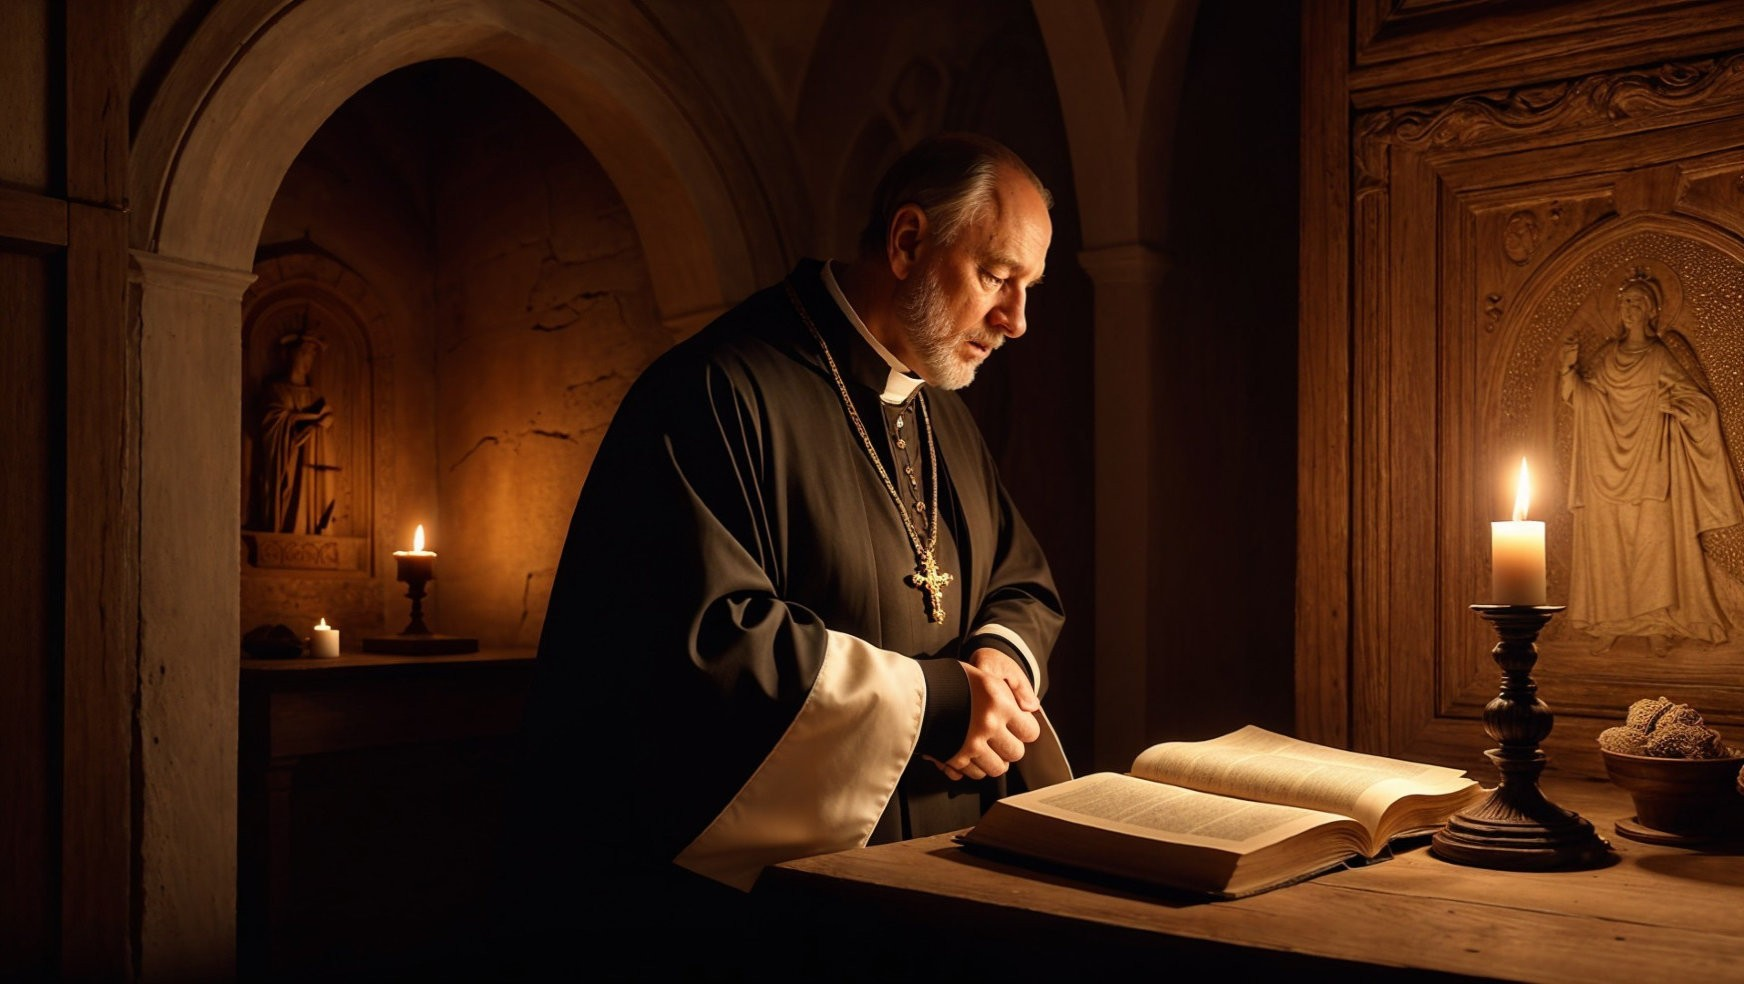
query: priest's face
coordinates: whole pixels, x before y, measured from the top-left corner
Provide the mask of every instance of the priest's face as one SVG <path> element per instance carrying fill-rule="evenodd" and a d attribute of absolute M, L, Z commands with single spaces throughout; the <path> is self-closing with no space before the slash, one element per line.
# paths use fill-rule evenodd
<path fill-rule="evenodd" d="M 1051 235 L 1051 220 L 1040 192 L 1020 173 L 1001 171 L 991 204 L 962 224 L 953 242 L 925 250 L 897 293 L 898 311 L 917 365 L 911 365 L 929 384 L 952 390 L 968 385 L 987 356 L 1009 339 L 1026 332 L 1025 309 L 1028 293 L 1041 279 Z"/>

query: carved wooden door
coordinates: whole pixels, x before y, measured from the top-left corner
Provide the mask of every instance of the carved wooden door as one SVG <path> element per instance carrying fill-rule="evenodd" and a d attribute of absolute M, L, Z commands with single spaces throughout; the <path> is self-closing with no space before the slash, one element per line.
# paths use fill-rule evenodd
<path fill-rule="evenodd" d="M 1670 695 L 1744 735 L 1744 234 L 1744 11 L 1739 4 L 1374 3 L 1309 13 L 1305 103 L 1302 527 L 1298 614 L 1299 718 L 1312 736 L 1374 750 L 1448 761 L 1483 773 L 1481 708 L 1498 690 L 1490 630 L 1468 607 L 1489 601 L 1490 521 L 1509 519 L 1522 456 L 1534 474 L 1530 518 L 1546 521 L 1550 604 L 1567 606 L 1540 639 L 1536 679 L 1557 720 L 1547 746 L 1561 768 L 1600 772 L 1594 738 L 1636 698 Z"/>

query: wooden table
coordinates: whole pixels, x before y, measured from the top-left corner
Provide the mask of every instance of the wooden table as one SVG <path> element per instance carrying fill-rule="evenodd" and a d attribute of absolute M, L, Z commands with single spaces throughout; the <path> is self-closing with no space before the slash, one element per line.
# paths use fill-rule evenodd
<path fill-rule="evenodd" d="M 240 684 L 241 718 L 239 757 L 239 934 L 244 975 L 260 979 L 300 976 L 291 972 L 297 961 L 322 959 L 322 945 L 331 946 L 334 960 L 376 958 L 369 946 L 409 948 L 448 928 L 441 921 L 465 922 L 452 897 L 465 897 L 477 875 L 461 859 L 486 856 L 499 821 L 498 789 L 508 750 L 518 734 L 534 665 L 532 649 L 498 649 L 460 655 L 417 656 L 347 653 L 335 659 L 242 659 Z"/>
<path fill-rule="evenodd" d="M 1123 887 L 1067 873 L 989 859 L 958 847 L 950 834 L 799 860 L 769 868 L 753 893 L 785 919 L 801 921 L 816 944 L 801 957 L 800 973 L 888 980 L 930 966 L 940 971 L 1019 972 L 1028 980 L 1055 973 L 1096 980 L 1116 972 L 1159 972 L 1191 966 L 1219 975 L 1211 980 L 1241 980 L 1236 974 L 1309 974 L 1321 979 L 1438 978 L 1581 982 L 1744 981 L 1744 848 L 1698 850 L 1645 844 L 1614 834 L 1613 822 L 1633 813 L 1626 795 L 1605 781 L 1550 779 L 1543 786 L 1552 800 L 1587 817 L 1616 849 L 1616 862 L 1598 870 L 1548 873 L 1498 872 L 1449 864 L 1418 847 L 1386 861 L 1235 901 L 1208 902 Z"/>

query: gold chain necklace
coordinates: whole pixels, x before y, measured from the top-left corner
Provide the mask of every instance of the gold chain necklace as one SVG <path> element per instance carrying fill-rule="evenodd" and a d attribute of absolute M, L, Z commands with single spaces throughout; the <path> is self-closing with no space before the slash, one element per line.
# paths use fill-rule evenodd
<path fill-rule="evenodd" d="M 932 476 L 931 515 L 927 539 L 924 544 L 908 515 L 906 506 L 878 456 L 867 429 L 853 403 L 845 382 L 827 345 L 809 315 L 791 281 L 785 283 L 790 301 L 818 345 L 833 379 L 842 402 L 867 453 L 895 507 L 916 556 L 916 570 L 905 578 L 905 583 L 925 593 L 929 620 L 934 623 L 944 623 L 943 588 L 954 579 L 952 575 L 939 569 L 935 557 L 939 523 L 939 477 L 937 469 L 936 446 L 924 393 L 916 395 L 928 445 L 928 468 Z"/>

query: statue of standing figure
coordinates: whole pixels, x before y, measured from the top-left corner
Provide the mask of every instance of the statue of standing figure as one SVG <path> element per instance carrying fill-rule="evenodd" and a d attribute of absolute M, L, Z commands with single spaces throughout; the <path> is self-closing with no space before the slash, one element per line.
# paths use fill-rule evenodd
<path fill-rule="evenodd" d="M 261 508 L 264 529 L 271 532 L 320 535 L 332 520 L 334 500 L 330 492 L 329 473 L 335 469 L 326 452 L 326 434 L 333 422 L 333 409 L 310 380 L 317 355 L 325 348 L 325 343 L 314 334 L 304 331 L 285 335 L 278 341 L 287 363 L 285 374 L 268 382 L 262 391 L 264 409 L 261 426 L 262 484 Z"/>
<path fill-rule="evenodd" d="M 1716 597 L 1699 536 L 1744 522 L 1744 504 L 1722 434 L 1718 406 L 1688 339 L 1660 319 L 1665 307 L 1665 286 L 1646 269 L 1638 268 L 1620 284 L 1615 299 L 1616 334 L 1581 361 L 1578 335 L 1569 335 L 1562 348 L 1560 395 L 1573 409 L 1573 445 L 1568 502 L 1574 516 L 1568 613 L 1570 623 L 1598 640 L 1592 651 L 1604 653 L 1622 636 L 1645 636 L 1654 654 L 1666 656 L 1678 637 L 1723 643 L 1730 627 Z"/>

